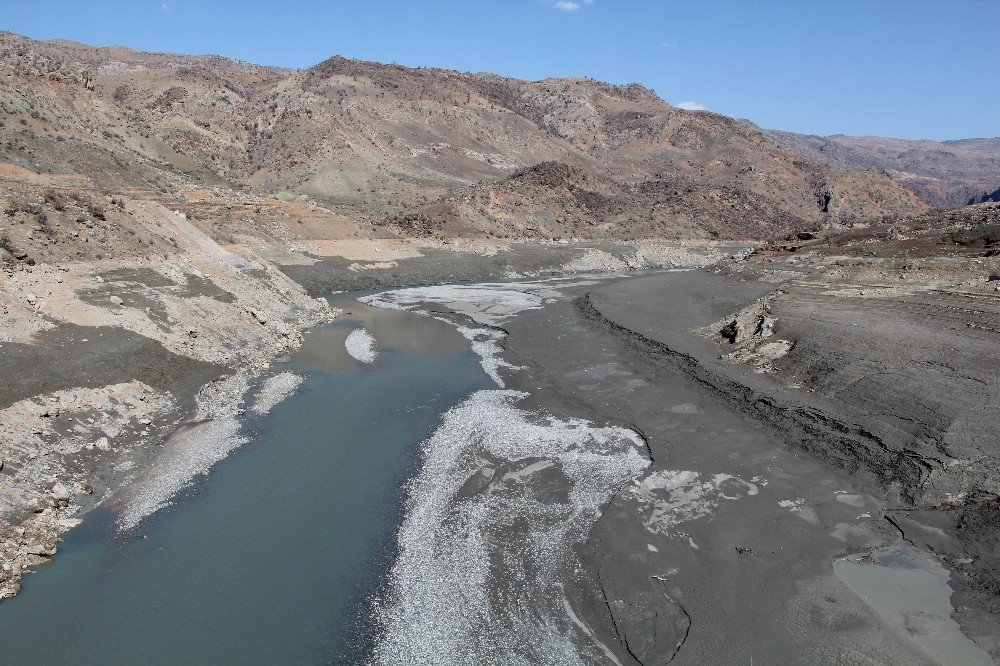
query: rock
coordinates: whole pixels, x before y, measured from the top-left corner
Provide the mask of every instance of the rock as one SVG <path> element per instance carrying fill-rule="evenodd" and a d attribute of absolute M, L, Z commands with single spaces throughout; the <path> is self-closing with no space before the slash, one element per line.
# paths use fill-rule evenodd
<path fill-rule="evenodd" d="M 252 310 L 251 313 L 254 318 L 258 323 L 262 325 L 266 324 L 266 317 L 260 312 L 256 310 Z"/>
<path fill-rule="evenodd" d="M 19 250 L 14 252 L 14 258 L 18 260 L 23 260 L 27 258 L 28 256 L 27 252 L 26 252 L 22 250 Z"/>
<path fill-rule="evenodd" d="M 108 451 L 110 448 L 109 438 L 105 437 L 101 437 L 94 443 L 94 447 L 100 450 L 104 451 Z"/>
<path fill-rule="evenodd" d="M 112 304 L 117 306 L 121 306 L 124 304 L 123 299 L 117 296 L 114 295 L 109 298 L 109 300 Z"/>
<path fill-rule="evenodd" d="M 42 557 L 52 557 L 57 551 L 57 547 L 54 541 L 47 542 L 36 542 L 29 544 L 26 548 L 26 552 L 30 555 L 34 555 Z"/>
<path fill-rule="evenodd" d="M 34 305 L 37 301 L 37 300 L 36 296 L 32 293 L 28 293 L 25 295 L 25 299 L 29 304 Z"/>
<path fill-rule="evenodd" d="M 57 482 L 52 486 L 51 492 L 54 499 L 68 503 L 71 496 L 71 491 L 62 482 Z"/>
<path fill-rule="evenodd" d="M 777 317 L 763 316 L 759 325 L 759 336 L 762 338 L 767 338 L 773 335 L 775 326 L 777 322 Z"/>
<path fill-rule="evenodd" d="M 139 423 L 143 425 L 149 425 L 153 422 L 150 419 L 146 418 L 141 418 L 140 420 L 139 418 Z"/>

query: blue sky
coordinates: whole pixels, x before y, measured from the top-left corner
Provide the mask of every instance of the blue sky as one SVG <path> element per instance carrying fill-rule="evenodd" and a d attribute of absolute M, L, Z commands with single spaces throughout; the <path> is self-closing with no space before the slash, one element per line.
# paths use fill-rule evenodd
<path fill-rule="evenodd" d="M 0 0 L 0 28 L 39 38 L 67 38 L 98 45 L 118 44 L 147 50 L 219 54 L 265 64 L 307 67 L 333 55 L 420 66 L 437 66 L 469 71 L 490 71 L 533 80 L 553 76 L 588 76 L 614 83 L 642 82 L 671 103 L 693 102 L 714 111 L 751 120 L 763 126 L 810 133 L 872 134 L 913 138 L 946 139 L 1000 135 L 1000 87 L 995 83 L 1000 47 L 995 28 L 999 4 L 993 0 L 826 1 L 792 0 L 767 2 L 599 0 L 280 1 L 211 2 L 207 0 Z"/>

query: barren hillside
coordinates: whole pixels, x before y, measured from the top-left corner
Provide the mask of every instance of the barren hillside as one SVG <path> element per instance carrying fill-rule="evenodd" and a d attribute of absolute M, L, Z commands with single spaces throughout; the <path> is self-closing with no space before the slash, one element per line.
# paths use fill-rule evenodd
<path fill-rule="evenodd" d="M 810 161 L 840 171 L 867 169 L 885 171 L 898 183 L 911 189 L 927 202 L 943 209 L 964 205 L 997 188 L 1000 183 L 1000 138 L 966 139 L 940 142 L 924 140 L 907 140 L 879 137 L 834 135 L 825 137 L 772 130 L 765 130 L 766 134 L 782 146 Z"/>
<path fill-rule="evenodd" d="M 0 37 L 0 160 L 31 173 L 66 179 L 76 189 L 156 200 L 189 213 L 212 236 L 229 242 L 240 237 L 316 238 L 379 234 L 443 233 L 508 238 L 758 237 L 761 233 L 925 212 L 927 206 L 909 190 L 874 170 L 836 171 L 801 160 L 749 124 L 714 114 L 676 109 L 641 85 L 614 86 L 587 79 L 554 79 L 531 82 L 497 76 L 353 61 L 335 57 L 302 71 L 259 66 L 218 57 L 144 53 L 119 47 L 97 48 L 65 41 L 40 42 L 4 32 Z M 601 199 L 558 188 L 526 178 L 536 166 L 551 161 L 602 182 Z M 304 204 L 313 218 L 307 229 L 297 224 Z M 518 207 L 504 200 L 508 195 L 524 199 Z M 42 205 L 42 192 L 23 205 Z M 426 218 L 433 224 L 408 224 Z"/>

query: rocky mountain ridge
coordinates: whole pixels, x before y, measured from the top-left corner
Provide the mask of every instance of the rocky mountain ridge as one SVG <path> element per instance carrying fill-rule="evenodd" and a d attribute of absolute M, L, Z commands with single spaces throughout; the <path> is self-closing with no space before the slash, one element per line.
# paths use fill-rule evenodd
<path fill-rule="evenodd" d="M 524 81 L 497 76 L 332 58 L 304 71 L 267 67 L 217 57 L 143 53 L 119 47 L 97 48 L 66 41 L 41 42 L 5 32 L 0 35 L 0 160 L 34 173 L 59 174 L 111 195 L 126 192 L 179 208 L 210 197 L 257 205 L 265 199 L 282 210 L 275 223 L 293 236 L 300 231 L 288 222 L 298 214 L 280 208 L 285 203 L 305 204 L 340 234 L 428 233 L 393 221 L 428 214 L 426 206 L 444 209 L 476 188 L 489 204 L 463 207 L 451 216 L 460 222 L 440 227 L 447 233 L 503 238 L 542 238 L 758 237 L 761 233 L 924 213 L 929 207 L 910 191 L 877 171 L 837 171 L 802 160 L 745 121 L 672 107 L 642 85 L 615 86 L 581 78 Z M 538 221 L 521 220 L 489 193 L 525 189 L 524 195 L 542 194 L 517 174 L 550 161 L 591 174 L 605 182 L 610 198 L 576 215 L 563 195 L 530 204 Z M 234 230 L 224 215 L 205 230 L 220 239 Z M 236 227 L 252 235 L 274 235 L 252 224 L 242 217 Z"/>

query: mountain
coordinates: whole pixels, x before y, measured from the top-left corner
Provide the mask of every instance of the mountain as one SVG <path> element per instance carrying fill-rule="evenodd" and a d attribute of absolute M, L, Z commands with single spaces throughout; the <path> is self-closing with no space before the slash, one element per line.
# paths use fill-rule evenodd
<path fill-rule="evenodd" d="M 778 144 L 811 162 L 840 171 L 871 169 L 887 172 L 896 182 L 911 189 L 927 202 L 939 208 L 948 208 L 966 204 L 973 198 L 1000 186 L 1000 138 L 966 139 L 940 142 L 925 140 L 906 140 L 881 137 L 836 135 L 832 136 L 805 135 L 775 130 L 763 131 Z"/>
<path fill-rule="evenodd" d="M 526 167 L 505 178 L 458 189 L 433 202 L 388 218 L 384 223 L 401 233 L 444 237 L 489 235 L 507 239 L 525 238 L 607 240 L 774 237 L 820 224 L 823 219 L 855 220 L 870 217 L 894 217 L 902 206 L 914 211 L 925 207 L 915 194 L 904 189 L 891 198 L 885 193 L 898 191 L 890 179 L 877 173 L 815 175 L 815 181 L 792 180 L 798 173 L 771 176 L 779 183 L 774 186 L 770 178 L 748 184 L 744 179 L 710 178 L 705 170 L 700 179 L 677 169 L 636 181 L 619 182 L 597 171 L 553 161 Z M 758 168 L 749 167 L 747 173 L 759 173 Z"/>
<path fill-rule="evenodd" d="M 677 109 L 640 84 L 617 86 L 580 78 L 525 81 L 493 75 L 355 61 L 334 57 L 304 71 L 262 66 L 219 57 L 145 53 L 119 47 L 98 48 L 67 41 L 36 41 L 9 33 L 0 33 L 0 161 L 36 174 L 75 180 L 87 188 L 151 199 L 185 210 L 213 236 L 304 234 L 288 221 L 307 208 L 313 220 L 307 234 L 324 238 L 325 233 L 468 234 L 492 237 L 686 237 L 755 238 L 773 231 L 924 213 L 928 206 L 910 190 L 877 170 L 832 168 L 800 157 L 749 123 L 715 114 Z"/>

